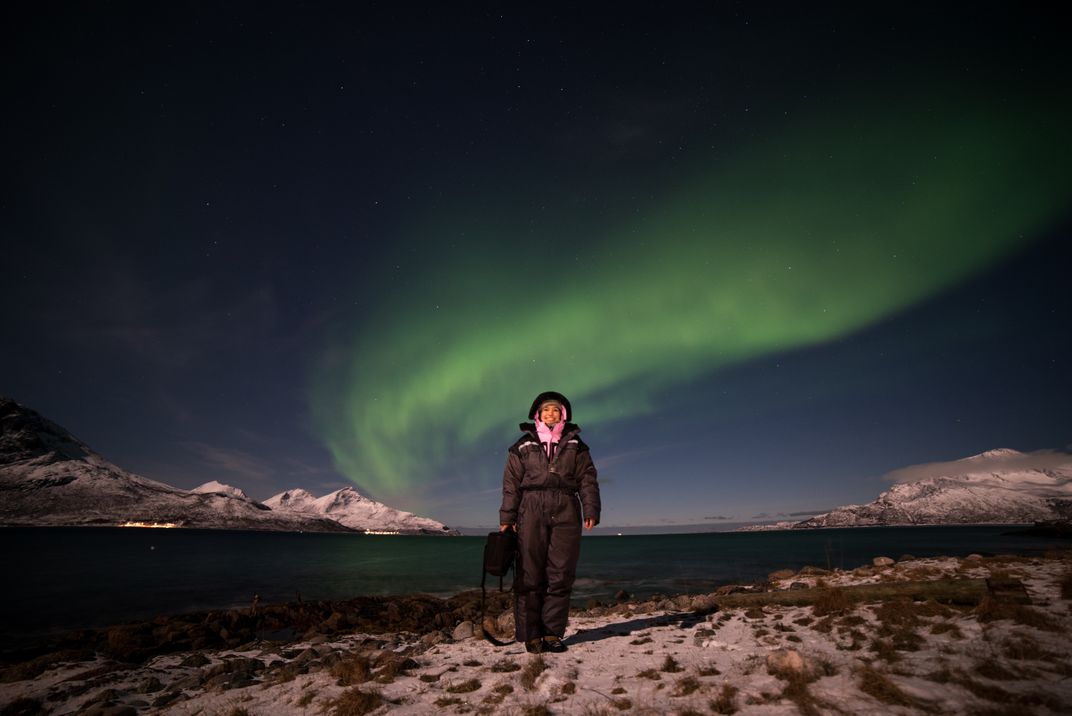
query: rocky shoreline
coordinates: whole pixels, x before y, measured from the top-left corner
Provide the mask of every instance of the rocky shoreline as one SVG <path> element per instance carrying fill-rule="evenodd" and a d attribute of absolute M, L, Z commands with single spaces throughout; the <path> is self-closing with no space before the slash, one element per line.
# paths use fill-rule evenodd
<path fill-rule="evenodd" d="M 117 716 L 158 713 L 243 715 L 305 713 L 525 713 L 817 713 L 842 711 L 1058 713 L 1072 708 L 1072 653 L 1064 636 L 1072 626 L 1072 558 L 1066 553 L 1040 558 L 1015 557 L 876 560 L 874 565 L 846 572 L 813 568 L 773 573 L 765 584 L 728 586 L 710 594 L 669 597 L 596 605 L 572 611 L 567 654 L 532 656 L 515 644 L 497 648 L 481 638 L 480 592 L 466 592 L 444 600 L 424 595 L 361 598 L 339 602 L 298 602 L 179 616 L 67 635 L 31 658 L 10 659 L 0 672 L 0 713 Z M 484 630 L 508 640 L 513 628 L 508 595 L 490 592 Z M 976 597 L 913 601 L 908 586 L 982 583 Z M 889 595 L 874 602 L 874 587 Z"/>

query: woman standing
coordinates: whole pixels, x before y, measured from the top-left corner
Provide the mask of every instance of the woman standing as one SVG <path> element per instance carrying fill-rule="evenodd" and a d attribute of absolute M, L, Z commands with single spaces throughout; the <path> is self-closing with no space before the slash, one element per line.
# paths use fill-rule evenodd
<path fill-rule="evenodd" d="M 518 534 L 518 566 L 515 582 L 515 619 L 516 639 L 525 643 L 529 652 L 562 652 L 567 649 L 562 641 L 568 620 L 569 603 L 579 555 L 583 506 L 583 525 L 589 530 L 599 523 L 601 504 L 596 470 L 587 445 L 579 439 L 580 427 L 566 420 L 572 416 L 571 404 L 561 393 L 550 391 L 537 395 L 528 414 L 532 421 L 520 424 L 523 434 L 509 449 L 503 479 L 503 498 L 500 513 L 500 531 L 515 529 Z"/>

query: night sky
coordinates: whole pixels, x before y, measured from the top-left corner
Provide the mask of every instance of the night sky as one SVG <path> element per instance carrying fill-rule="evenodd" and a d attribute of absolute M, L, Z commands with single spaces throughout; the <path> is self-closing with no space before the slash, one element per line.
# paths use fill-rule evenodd
<path fill-rule="evenodd" d="M 1066 29 L 1047 6 L 979 3 L 968 9 L 730 4 L 618 6 L 400 5 L 81 3 L 68 6 L 25 4 L 4 22 L 4 188 L 1 203 L 0 392 L 62 424 L 120 467 L 188 489 L 215 478 L 261 499 L 293 486 L 321 494 L 351 483 L 375 498 L 461 527 L 495 523 L 505 453 L 535 393 L 554 389 L 569 396 L 600 471 L 606 527 L 728 524 L 806 514 L 876 497 L 896 469 L 1007 447 L 1026 452 L 1072 449 L 1072 241 L 1072 102 Z"/>

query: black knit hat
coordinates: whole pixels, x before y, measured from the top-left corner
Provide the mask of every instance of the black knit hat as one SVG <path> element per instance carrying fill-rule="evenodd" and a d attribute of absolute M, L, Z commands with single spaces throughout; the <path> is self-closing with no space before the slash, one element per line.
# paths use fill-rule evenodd
<path fill-rule="evenodd" d="M 532 419 L 543 404 L 549 401 L 555 401 L 559 403 L 564 407 L 566 412 L 565 419 L 572 421 L 574 417 L 571 405 L 568 399 L 563 395 L 555 391 L 546 391 L 538 395 L 533 402 L 526 419 Z"/>

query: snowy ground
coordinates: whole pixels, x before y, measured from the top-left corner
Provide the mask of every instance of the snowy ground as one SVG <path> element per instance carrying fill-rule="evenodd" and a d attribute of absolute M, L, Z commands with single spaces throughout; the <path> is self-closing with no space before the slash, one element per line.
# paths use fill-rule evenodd
<path fill-rule="evenodd" d="M 828 573 L 808 569 L 771 579 L 776 589 L 959 577 L 1018 579 L 1025 585 L 1031 607 L 991 599 L 975 609 L 902 601 L 852 605 L 839 600 L 836 589 L 818 606 L 695 610 L 718 597 L 686 597 L 577 612 L 571 619 L 567 653 L 534 656 L 515 644 L 500 648 L 478 638 L 451 639 L 442 634 L 378 636 L 354 634 L 339 639 L 285 644 L 257 643 L 246 649 L 168 655 L 132 668 L 103 660 L 57 662 L 34 678 L 10 681 L 18 672 L 9 669 L 0 688 L 2 713 L 214 715 L 500 713 L 511 714 L 726 713 L 1055 714 L 1072 712 L 1072 557 L 1056 555 L 1050 558 L 908 559 L 889 566 Z"/>

